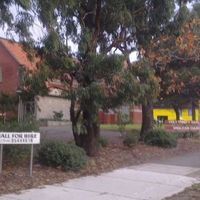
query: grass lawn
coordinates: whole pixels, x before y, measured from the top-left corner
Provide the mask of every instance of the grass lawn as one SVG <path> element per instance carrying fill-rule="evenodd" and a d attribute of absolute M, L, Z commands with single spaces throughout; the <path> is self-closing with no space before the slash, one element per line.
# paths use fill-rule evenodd
<path fill-rule="evenodd" d="M 100 130 L 107 130 L 114 131 L 118 131 L 119 127 L 117 124 L 101 124 L 100 128 L 102 129 Z M 127 126 L 126 124 L 126 129 L 127 131 L 134 130 L 140 130 L 141 126 L 140 124 L 128 124 Z"/>

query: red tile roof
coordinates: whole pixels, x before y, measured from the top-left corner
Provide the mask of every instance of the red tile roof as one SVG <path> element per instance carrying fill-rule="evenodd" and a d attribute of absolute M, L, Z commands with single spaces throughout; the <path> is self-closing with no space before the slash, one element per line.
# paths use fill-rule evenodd
<path fill-rule="evenodd" d="M 0 38 L 0 43 L 6 48 L 9 53 L 19 64 L 20 65 L 22 65 L 28 70 L 34 71 L 36 68 L 36 64 L 39 60 L 40 59 L 34 58 L 31 60 L 29 59 L 27 54 L 23 48 L 22 44 L 9 40 L 2 38 Z"/>

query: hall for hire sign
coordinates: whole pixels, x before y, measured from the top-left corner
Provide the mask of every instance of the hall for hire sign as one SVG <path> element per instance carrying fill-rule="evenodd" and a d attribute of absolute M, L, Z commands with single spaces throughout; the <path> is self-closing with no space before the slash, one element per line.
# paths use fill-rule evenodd
<path fill-rule="evenodd" d="M 0 144 L 39 144 L 40 142 L 40 133 L 36 132 L 0 132 Z"/>

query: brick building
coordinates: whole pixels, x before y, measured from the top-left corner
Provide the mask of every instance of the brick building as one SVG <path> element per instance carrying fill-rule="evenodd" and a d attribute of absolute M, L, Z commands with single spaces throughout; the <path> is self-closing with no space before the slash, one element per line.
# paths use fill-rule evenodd
<path fill-rule="evenodd" d="M 28 54 L 24 51 L 23 47 L 20 43 L 14 42 L 0 37 L 0 93 L 4 93 L 12 95 L 17 95 L 17 91 L 21 86 L 21 81 L 23 77 L 22 69 L 24 68 L 29 71 L 33 71 L 37 70 L 37 65 L 40 59 L 36 57 L 29 59 Z M 63 120 L 69 120 L 69 102 L 65 99 L 60 98 L 60 93 L 59 89 L 51 87 L 53 88 L 49 88 L 49 95 L 45 97 L 36 96 L 34 102 L 23 102 L 19 103 L 21 107 L 20 108 L 18 104 L 18 118 L 19 116 L 19 110 L 20 110 L 20 117 L 23 118 L 24 113 L 30 110 L 30 106 L 32 107 L 31 112 L 35 115 L 36 119 L 53 119 L 54 115 L 54 112 L 63 112 Z"/>
<path fill-rule="evenodd" d="M 3 38 L 0 38 L 0 92 L 11 94 L 16 94 L 17 89 L 20 87 L 20 70 L 23 66 L 29 70 L 35 70 L 36 68 L 36 62 L 35 60 L 31 61 L 30 60 L 20 44 L 15 42 L 12 42 Z"/>

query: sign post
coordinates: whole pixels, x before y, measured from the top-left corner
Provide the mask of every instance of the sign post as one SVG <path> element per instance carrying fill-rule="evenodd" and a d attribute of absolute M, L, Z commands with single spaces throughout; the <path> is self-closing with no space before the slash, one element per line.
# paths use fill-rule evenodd
<path fill-rule="evenodd" d="M 3 154 L 3 145 L 6 144 L 26 144 L 31 145 L 30 162 L 30 176 L 32 176 L 33 164 L 33 155 L 34 151 L 33 146 L 35 144 L 40 144 L 40 133 L 36 132 L 0 132 L 0 175 L 2 172 Z"/>
<path fill-rule="evenodd" d="M 30 161 L 30 175 L 32 178 L 33 165 L 33 144 L 31 144 L 31 148 Z"/>
<path fill-rule="evenodd" d="M 0 175 L 2 172 L 2 168 L 3 154 L 3 144 L 0 144 Z"/>

